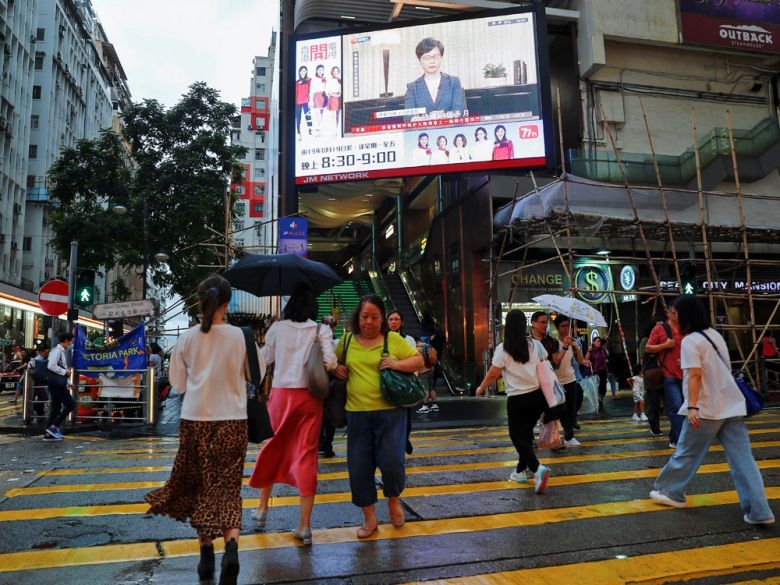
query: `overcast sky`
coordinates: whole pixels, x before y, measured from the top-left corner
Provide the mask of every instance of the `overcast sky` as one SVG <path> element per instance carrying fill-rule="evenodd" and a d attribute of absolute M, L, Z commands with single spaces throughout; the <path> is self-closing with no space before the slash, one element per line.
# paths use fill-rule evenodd
<path fill-rule="evenodd" d="M 91 0 L 110 42 L 114 45 L 127 77 L 133 101 L 154 97 L 168 108 L 175 105 L 191 84 L 197 81 L 205 81 L 209 86 L 220 90 L 222 99 L 239 106 L 242 97 L 248 97 L 254 56 L 267 55 L 272 29 L 278 27 L 278 0 Z"/>

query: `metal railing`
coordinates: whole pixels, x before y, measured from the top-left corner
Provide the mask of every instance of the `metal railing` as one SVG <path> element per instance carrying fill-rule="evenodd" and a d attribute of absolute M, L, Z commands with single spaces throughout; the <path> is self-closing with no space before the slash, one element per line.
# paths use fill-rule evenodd
<path fill-rule="evenodd" d="M 71 424 L 90 422 L 103 424 L 134 423 L 154 424 L 158 422 L 160 409 L 155 380 L 155 368 L 135 370 L 119 370 L 132 375 L 122 378 L 108 377 L 108 372 L 116 374 L 118 370 L 96 370 L 80 371 L 70 368 L 68 376 L 70 392 L 76 405 L 67 420 Z M 28 371 L 24 376 L 22 418 L 26 425 L 46 420 L 49 400 L 48 385 L 36 383 Z"/>

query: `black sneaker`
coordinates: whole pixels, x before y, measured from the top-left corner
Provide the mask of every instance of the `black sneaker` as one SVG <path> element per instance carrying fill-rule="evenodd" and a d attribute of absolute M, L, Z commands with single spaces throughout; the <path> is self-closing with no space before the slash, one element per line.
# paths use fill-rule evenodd
<path fill-rule="evenodd" d="M 330 450 L 323 450 L 319 451 L 319 456 L 322 458 L 326 459 L 333 458 L 337 455 L 335 453 L 332 449 Z"/>
<path fill-rule="evenodd" d="M 650 436 L 654 437 L 661 436 L 663 435 L 662 431 L 658 430 L 651 429 L 651 431 Z"/>

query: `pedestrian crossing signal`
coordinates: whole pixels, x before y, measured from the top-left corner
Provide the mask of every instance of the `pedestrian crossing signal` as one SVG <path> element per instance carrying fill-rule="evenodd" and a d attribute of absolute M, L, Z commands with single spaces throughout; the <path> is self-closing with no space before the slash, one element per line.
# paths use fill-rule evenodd
<path fill-rule="evenodd" d="M 682 272 L 681 276 L 680 293 L 686 295 L 696 295 L 698 292 L 698 284 L 695 265 L 691 263 L 686 265 Z"/>
<path fill-rule="evenodd" d="M 95 291 L 94 283 L 95 279 L 95 270 L 79 270 L 77 277 L 74 300 L 76 305 L 83 308 L 91 307 L 94 303 Z"/>

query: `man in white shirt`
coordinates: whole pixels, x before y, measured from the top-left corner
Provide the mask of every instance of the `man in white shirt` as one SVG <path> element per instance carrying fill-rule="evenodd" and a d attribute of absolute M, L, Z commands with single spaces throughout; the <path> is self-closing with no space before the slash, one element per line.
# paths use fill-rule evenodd
<path fill-rule="evenodd" d="M 50 352 L 48 362 L 49 378 L 48 387 L 51 403 L 50 411 L 43 440 L 50 441 L 61 441 L 63 437 L 60 426 L 67 416 L 75 407 L 75 402 L 69 391 L 67 375 L 68 375 L 68 364 L 67 351 L 74 338 L 73 334 L 69 332 L 62 335 L 57 346 Z"/>

